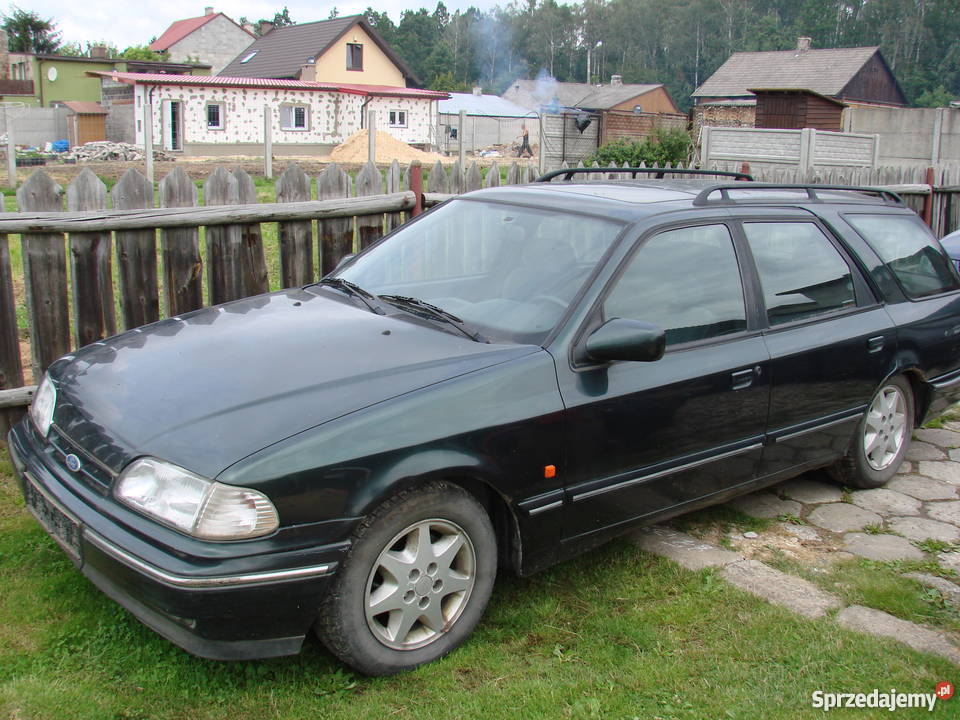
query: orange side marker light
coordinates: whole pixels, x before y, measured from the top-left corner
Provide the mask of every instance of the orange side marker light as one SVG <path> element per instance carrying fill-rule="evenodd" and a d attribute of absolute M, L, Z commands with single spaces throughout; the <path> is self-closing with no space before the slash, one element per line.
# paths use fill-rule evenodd
<path fill-rule="evenodd" d="M 548 479 L 556 477 L 556 467 L 553 465 L 546 465 L 544 468 L 544 477 Z"/>

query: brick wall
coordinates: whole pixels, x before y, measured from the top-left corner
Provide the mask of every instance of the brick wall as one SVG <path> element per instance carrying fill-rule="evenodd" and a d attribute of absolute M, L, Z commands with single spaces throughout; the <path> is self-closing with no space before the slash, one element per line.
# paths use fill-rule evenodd
<path fill-rule="evenodd" d="M 620 139 L 625 139 L 633 141 L 641 141 L 647 137 L 656 129 L 668 129 L 672 128 L 685 129 L 687 124 L 687 116 L 661 113 L 639 113 L 616 111 L 605 111 L 602 116 L 603 129 L 601 140 L 601 145 Z"/>

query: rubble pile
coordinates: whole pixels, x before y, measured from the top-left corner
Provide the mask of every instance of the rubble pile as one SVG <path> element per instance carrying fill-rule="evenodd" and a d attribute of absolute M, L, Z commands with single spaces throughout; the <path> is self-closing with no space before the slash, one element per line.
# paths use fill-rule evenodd
<path fill-rule="evenodd" d="M 142 161 L 144 157 L 144 149 L 134 145 L 120 142 L 100 141 L 95 141 L 71 148 L 68 152 L 60 156 L 69 161 L 72 160 L 78 162 L 136 161 Z M 165 151 L 154 149 L 154 159 L 158 161 L 173 161 L 175 157 Z"/>

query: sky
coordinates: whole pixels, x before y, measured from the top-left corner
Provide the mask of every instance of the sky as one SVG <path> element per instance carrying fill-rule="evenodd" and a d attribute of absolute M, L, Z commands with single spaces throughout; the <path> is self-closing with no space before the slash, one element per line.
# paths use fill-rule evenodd
<path fill-rule="evenodd" d="M 89 41 L 106 41 L 121 50 L 131 45 L 147 44 L 155 36 L 159 36 L 173 21 L 202 15 L 207 4 L 235 20 L 244 15 L 253 21 L 263 18 L 270 18 L 286 4 L 293 20 L 300 23 L 327 19 L 332 8 L 336 7 L 341 16 L 360 13 L 368 6 L 389 14 L 393 22 L 398 22 L 403 9 L 435 8 L 436 0 L 405 0 L 361 0 L 354 2 L 333 2 L 320 4 L 303 0 L 267 2 L 260 0 L 242 0 L 219 6 L 212 0 L 205 3 L 201 0 L 166 0 L 162 2 L 116 2 L 112 0 L 17 0 L 12 4 L 24 10 L 35 12 L 44 19 L 52 19 L 62 33 L 61 43 L 78 42 L 84 46 Z M 500 3 L 495 0 L 444 0 L 449 12 L 471 6 L 486 10 Z M 10 4 L 2 12 L 9 12 Z"/>

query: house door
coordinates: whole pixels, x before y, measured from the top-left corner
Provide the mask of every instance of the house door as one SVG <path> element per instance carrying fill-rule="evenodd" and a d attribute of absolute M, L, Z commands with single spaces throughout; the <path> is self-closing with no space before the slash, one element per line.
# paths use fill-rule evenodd
<path fill-rule="evenodd" d="M 183 125 L 182 112 L 182 103 L 179 101 L 167 101 L 164 103 L 163 124 L 163 131 L 164 149 L 176 151 L 182 150 L 182 129 Z"/>

